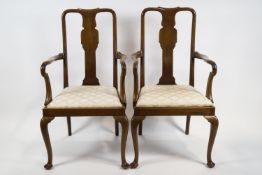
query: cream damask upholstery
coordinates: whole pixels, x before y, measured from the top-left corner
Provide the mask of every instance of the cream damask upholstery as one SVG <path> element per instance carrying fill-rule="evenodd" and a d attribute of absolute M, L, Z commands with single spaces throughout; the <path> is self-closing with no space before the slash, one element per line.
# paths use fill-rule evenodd
<path fill-rule="evenodd" d="M 144 86 L 142 89 L 136 106 L 139 107 L 200 107 L 213 106 L 213 103 L 199 92 L 191 86 L 185 85 L 152 85 L 150 86 Z"/>
<path fill-rule="evenodd" d="M 65 108 L 118 108 L 122 107 L 122 105 L 118 96 L 116 88 L 108 86 L 71 86 L 73 87 L 68 87 L 63 90 L 59 95 L 55 97 L 51 103 L 47 105 L 47 108 L 56 108 L 54 109 L 60 108 L 64 109 Z"/>

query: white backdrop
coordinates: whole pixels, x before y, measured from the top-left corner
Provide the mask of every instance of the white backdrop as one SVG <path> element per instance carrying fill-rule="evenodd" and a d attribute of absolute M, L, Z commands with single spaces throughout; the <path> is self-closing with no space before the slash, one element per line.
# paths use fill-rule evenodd
<path fill-rule="evenodd" d="M 31 0 L 17 1 L 0 0 L 0 57 L 1 61 L 0 68 L 0 97 L 1 115 L 0 128 L 0 174 L 76 174 L 158 174 L 163 173 L 167 175 L 172 174 L 261 174 L 262 153 L 261 114 L 261 100 L 262 71 L 261 67 L 262 43 L 262 3 L 258 0 L 251 0 L 211 1 L 205 0 L 197 1 L 145 0 L 73 1 L 57 0 L 35 1 Z M 120 165 L 120 138 L 114 137 L 114 127 L 112 118 L 107 117 L 91 118 L 74 118 L 72 122 L 73 136 L 68 138 L 65 119 L 57 119 L 50 124 L 50 133 L 54 155 L 54 169 L 50 171 L 44 170 L 43 166 L 47 157 L 39 126 L 45 94 L 44 80 L 40 75 L 39 67 L 44 60 L 62 51 L 61 14 L 64 9 L 71 8 L 92 8 L 103 7 L 115 9 L 118 21 L 118 50 L 128 55 L 140 49 L 140 14 L 143 9 L 150 6 L 154 7 L 161 6 L 165 7 L 186 6 L 194 8 L 197 13 L 196 50 L 208 55 L 218 64 L 218 73 L 214 80 L 213 91 L 217 115 L 220 121 L 220 125 L 213 152 L 213 158 L 216 163 L 216 167 L 212 169 L 205 168 L 206 158 L 206 152 L 209 130 L 209 124 L 201 117 L 192 118 L 190 136 L 184 136 L 185 117 L 161 117 L 147 118 L 144 123 L 144 136 L 140 137 L 140 166 L 135 170 L 121 170 Z M 161 16 L 155 12 L 146 16 L 146 84 L 156 84 L 160 76 L 161 70 L 161 52 L 158 41 L 158 32 L 160 28 Z M 101 84 L 112 85 L 112 28 L 111 19 L 109 15 L 102 14 L 97 17 L 97 28 L 100 33 L 100 41 L 97 53 L 97 74 Z M 80 43 L 81 17 L 72 14 L 68 19 L 69 77 L 70 85 L 80 85 L 84 76 L 84 62 L 83 51 Z M 189 62 L 190 15 L 186 13 L 177 15 L 178 44 L 174 52 L 174 73 L 178 84 L 188 84 Z M 62 63 L 56 63 L 47 69 L 50 74 L 54 97 L 60 91 L 63 85 L 62 80 Z M 131 106 L 133 85 L 132 62 L 129 56 L 127 63 L 126 91 L 128 98 L 127 116 L 131 118 L 133 112 Z M 204 93 L 207 77 L 210 67 L 198 61 L 196 67 L 196 87 Z M 133 158 L 133 151 L 130 133 L 127 148 L 127 158 L 130 163 Z"/>

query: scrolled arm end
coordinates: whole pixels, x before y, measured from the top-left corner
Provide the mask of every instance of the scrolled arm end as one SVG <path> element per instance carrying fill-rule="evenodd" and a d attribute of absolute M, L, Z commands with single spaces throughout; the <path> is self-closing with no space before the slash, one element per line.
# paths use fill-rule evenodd
<path fill-rule="evenodd" d="M 205 55 L 198 52 L 195 52 L 194 54 L 194 58 L 196 58 L 204 61 L 212 66 L 212 71 L 214 75 L 217 73 L 217 66 L 215 62 L 213 60 L 209 59 L 209 57 Z"/>
<path fill-rule="evenodd" d="M 117 59 L 121 60 L 120 61 L 121 67 L 124 69 L 126 69 L 126 65 L 125 61 L 127 57 L 126 55 L 120 52 L 117 52 Z"/>
<path fill-rule="evenodd" d="M 194 54 L 194 58 L 202 60 L 212 66 L 212 70 L 209 75 L 207 84 L 206 93 L 206 97 L 210 99 L 213 103 L 212 89 L 212 85 L 214 76 L 217 74 L 217 66 L 215 62 L 208 58 L 209 57 L 205 55 L 198 52 L 195 52 Z"/>
<path fill-rule="evenodd" d="M 137 67 L 138 63 L 138 58 L 141 58 L 142 56 L 142 51 L 138 51 L 134 53 L 131 55 L 131 57 L 133 61 L 133 65 Z"/>
<path fill-rule="evenodd" d="M 63 53 L 59 53 L 58 55 L 51 57 L 47 60 L 42 63 L 40 68 L 41 74 L 43 77 L 46 73 L 46 71 L 45 70 L 47 65 L 48 65 L 54 62 L 55 61 L 63 59 L 64 56 Z"/>
<path fill-rule="evenodd" d="M 45 81 L 46 89 L 46 96 L 44 104 L 45 106 L 49 104 L 52 100 L 52 91 L 49 77 L 47 73 L 46 72 L 46 66 L 54 62 L 55 61 L 60 60 L 64 58 L 64 55 L 61 53 L 55 56 L 51 57 L 47 60 L 42 63 L 40 69 L 41 74 L 43 77 Z"/>
<path fill-rule="evenodd" d="M 117 52 L 117 59 L 121 60 L 120 61 L 121 67 L 120 85 L 120 95 L 121 101 L 126 107 L 126 102 L 125 87 L 125 83 L 126 69 L 126 65 L 125 61 L 127 57 L 127 56 L 121 53 L 122 52 Z"/>

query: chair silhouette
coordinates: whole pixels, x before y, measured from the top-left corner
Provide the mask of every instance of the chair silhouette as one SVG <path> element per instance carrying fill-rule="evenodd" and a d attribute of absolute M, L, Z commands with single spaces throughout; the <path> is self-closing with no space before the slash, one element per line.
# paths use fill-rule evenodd
<path fill-rule="evenodd" d="M 130 164 L 131 168 L 136 168 L 138 165 L 138 143 L 137 132 L 142 136 L 142 123 L 146 116 L 170 116 L 183 115 L 187 116 L 186 121 L 186 134 L 189 134 L 190 118 L 195 115 L 200 115 L 205 117 L 211 125 L 210 135 L 209 139 L 207 155 L 207 166 L 211 168 L 215 166 L 211 158 L 211 154 L 216 135 L 219 122 L 215 114 L 215 107 L 213 103 L 212 90 L 212 81 L 217 72 L 217 68 L 215 62 L 211 61 L 208 57 L 195 51 L 196 12 L 191 8 L 184 7 L 166 8 L 159 7 L 157 8 L 148 8 L 144 9 L 141 15 L 141 50 L 133 54 L 132 58 L 134 61 L 133 65 L 134 81 L 134 94 L 133 98 L 134 114 L 131 123 L 131 127 L 135 156 L 134 161 Z M 162 27 L 159 33 L 159 42 L 162 49 L 162 74 L 157 85 L 147 86 L 145 84 L 145 14 L 152 11 L 161 13 L 162 17 Z M 192 15 L 191 45 L 190 58 L 190 70 L 189 85 L 177 85 L 173 73 L 173 51 L 177 42 L 177 31 L 175 27 L 175 17 L 178 12 L 190 12 Z M 212 70 L 209 74 L 205 96 L 203 95 L 194 88 L 194 70 L 195 60 L 201 60 L 211 65 Z M 140 83 L 138 80 L 138 64 L 140 61 Z"/>
<path fill-rule="evenodd" d="M 48 169 L 52 168 L 52 150 L 48 130 L 48 124 L 56 117 L 66 117 L 68 126 L 68 134 L 71 135 L 71 117 L 74 116 L 78 117 L 83 116 L 113 116 L 115 120 L 115 134 L 119 135 L 118 123 L 120 123 L 122 127 L 121 150 L 122 168 L 129 168 L 125 158 L 125 152 L 128 129 L 128 120 L 125 114 L 126 99 L 125 98 L 125 84 L 126 66 L 125 62 L 126 56 L 117 51 L 117 21 L 115 12 L 111 9 L 103 8 L 101 9 L 69 9 L 64 11 L 62 15 L 63 50 L 63 52 L 45 61 L 41 66 L 41 73 L 44 78 L 46 85 L 46 97 L 43 110 L 43 116 L 40 123 L 42 135 L 44 140 L 48 155 L 48 162 L 44 167 Z M 81 86 L 69 86 L 68 75 L 67 47 L 66 28 L 66 15 L 70 13 L 77 13 L 81 15 L 83 20 L 83 29 L 81 32 L 81 43 L 85 52 L 85 76 Z M 113 24 L 113 86 L 101 86 L 97 77 L 96 76 L 96 51 L 99 41 L 99 34 L 96 28 L 96 14 L 106 12 L 112 14 Z M 48 74 L 46 72 L 46 66 L 58 60 L 63 60 L 63 70 L 64 88 L 60 94 L 53 99 L 51 86 Z M 117 69 L 118 59 L 122 68 L 120 82 L 120 90 L 118 90 L 118 76 Z"/>

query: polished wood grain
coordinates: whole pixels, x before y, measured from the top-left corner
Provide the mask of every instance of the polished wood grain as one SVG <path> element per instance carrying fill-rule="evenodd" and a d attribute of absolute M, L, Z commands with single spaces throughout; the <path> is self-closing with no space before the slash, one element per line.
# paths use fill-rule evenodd
<path fill-rule="evenodd" d="M 131 122 L 131 127 L 135 156 L 134 161 L 130 164 L 131 168 L 136 168 L 138 165 L 138 158 L 139 154 L 138 149 L 137 131 L 142 136 L 142 126 L 145 116 L 169 116 L 186 115 L 186 128 L 185 133 L 189 134 L 191 116 L 195 116 L 198 115 L 203 116 L 210 122 L 211 126 L 207 155 L 207 166 L 211 168 L 215 165 L 212 160 L 211 155 L 213 146 L 215 139 L 218 126 L 218 120 L 215 116 L 215 106 L 205 107 L 137 107 L 136 104 L 141 90 L 145 84 L 145 16 L 147 12 L 159 12 L 162 17 L 162 27 L 159 33 L 159 41 L 162 52 L 162 73 L 158 84 L 163 85 L 177 85 L 173 73 L 173 52 L 177 42 L 177 31 L 175 27 L 176 22 L 175 19 L 177 13 L 184 12 L 190 12 L 192 16 L 191 35 L 190 62 L 189 85 L 194 86 L 194 80 L 195 60 L 201 60 L 211 65 L 212 69 L 208 78 L 206 90 L 206 97 L 213 102 L 212 87 L 213 79 L 217 72 L 217 67 L 214 61 L 211 60 L 206 56 L 195 51 L 196 16 L 196 13 L 194 9 L 186 7 L 165 8 L 159 7 L 155 8 L 151 7 L 143 10 L 141 16 L 141 46 L 140 50 L 132 54 L 133 64 L 134 86 L 133 101 L 134 111 L 134 115 Z M 140 80 L 139 82 L 138 66 L 140 62 Z"/>
<path fill-rule="evenodd" d="M 174 28 L 175 24 L 175 15 L 178 11 L 171 9 L 165 9 L 167 10 L 162 10 L 160 11 L 162 15 L 162 28 L 160 29 L 159 36 L 159 42 L 162 49 L 162 75 L 159 81 L 159 84 L 176 84 L 175 79 L 173 75 L 173 49 L 174 49 L 177 42 L 177 30 Z"/>
<path fill-rule="evenodd" d="M 131 129 L 132 137 L 133 141 L 134 149 L 135 156 L 133 161 L 130 165 L 131 168 L 136 168 L 138 165 L 139 151 L 138 142 L 138 138 L 137 134 L 138 130 L 138 126 L 145 118 L 145 116 L 141 116 L 135 115 L 132 117 L 131 124 Z"/>
<path fill-rule="evenodd" d="M 52 149 L 50 141 L 50 139 L 48 131 L 48 124 L 55 118 L 53 117 L 48 117 L 44 116 L 41 120 L 40 123 L 40 125 L 42 136 L 44 140 L 48 156 L 48 160 L 46 164 L 43 166 L 47 169 L 51 169 L 53 165 L 52 163 L 53 157 L 52 153 Z"/>
<path fill-rule="evenodd" d="M 48 124 L 56 117 L 67 117 L 68 135 L 72 135 L 71 126 L 71 117 L 100 116 L 113 116 L 115 125 L 115 134 L 119 136 L 119 131 L 118 124 L 120 123 L 122 128 L 121 153 L 122 168 L 127 169 L 129 166 L 125 158 L 125 152 L 128 129 L 128 121 L 125 112 L 126 103 L 125 86 L 126 66 L 125 61 L 126 57 L 127 56 L 117 51 L 117 21 L 115 12 L 111 9 L 105 8 L 100 9 L 69 9 L 64 11 L 62 15 L 62 25 L 63 47 L 63 52 L 45 61 L 41 66 L 41 74 L 45 80 L 46 88 L 46 97 L 43 110 L 43 117 L 40 123 L 43 137 L 46 147 L 48 155 L 48 161 L 44 168 L 51 169 L 53 165 L 52 162 L 52 150 L 48 130 Z M 102 12 L 110 13 L 112 15 L 113 27 L 113 60 L 113 85 L 116 89 L 122 106 L 117 108 L 84 108 L 52 109 L 48 108 L 48 104 L 52 101 L 52 91 L 49 76 L 46 71 L 46 66 L 59 60 L 63 61 L 63 70 L 64 88 L 69 87 L 68 70 L 67 45 L 66 22 L 66 14 L 73 13 L 79 14 L 82 16 L 83 24 L 82 23 L 83 28 L 81 32 L 81 43 L 85 53 L 85 76 L 83 80 L 83 85 L 99 85 L 99 81 L 96 75 L 96 52 L 99 41 L 99 33 L 97 28 L 96 30 L 96 15 Z M 117 67 L 118 61 L 121 65 L 120 86 L 120 90 L 118 90 L 118 78 Z"/>
<path fill-rule="evenodd" d="M 85 77 L 83 81 L 83 85 L 99 85 L 99 81 L 97 77 L 96 76 L 96 50 L 98 46 L 99 42 L 99 34 L 97 29 L 96 28 L 96 21 L 95 19 L 97 12 L 96 10 L 84 11 L 83 10 L 79 12 L 82 16 L 83 20 L 83 28 L 84 28 L 81 33 L 81 41 L 83 48 L 85 52 Z"/>
<path fill-rule="evenodd" d="M 45 81 L 46 89 L 46 96 L 44 104 L 45 106 L 51 102 L 52 100 L 52 92 L 50 80 L 49 76 L 46 72 L 46 66 L 56 61 L 64 59 L 64 55 L 61 53 L 57 55 L 49 58 L 48 60 L 43 62 L 40 68 L 41 74 L 43 77 Z"/>
<path fill-rule="evenodd" d="M 217 72 L 217 67 L 216 63 L 208 58 L 209 57 L 203 54 L 201 54 L 197 52 L 194 53 L 194 58 L 197 59 L 202 60 L 208 64 L 211 65 L 212 69 L 212 70 L 209 75 L 207 83 L 206 92 L 206 97 L 212 101 L 213 103 L 212 89 L 213 79 Z"/>
<path fill-rule="evenodd" d="M 215 165 L 215 164 L 212 160 L 212 159 L 211 155 L 214 143 L 216 137 L 217 131 L 219 125 L 219 121 L 216 116 L 204 116 L 210 124 L 210 133 L 208 145 L 207 154 L 207 165 L 209 168 L 213 168 Z"/>

